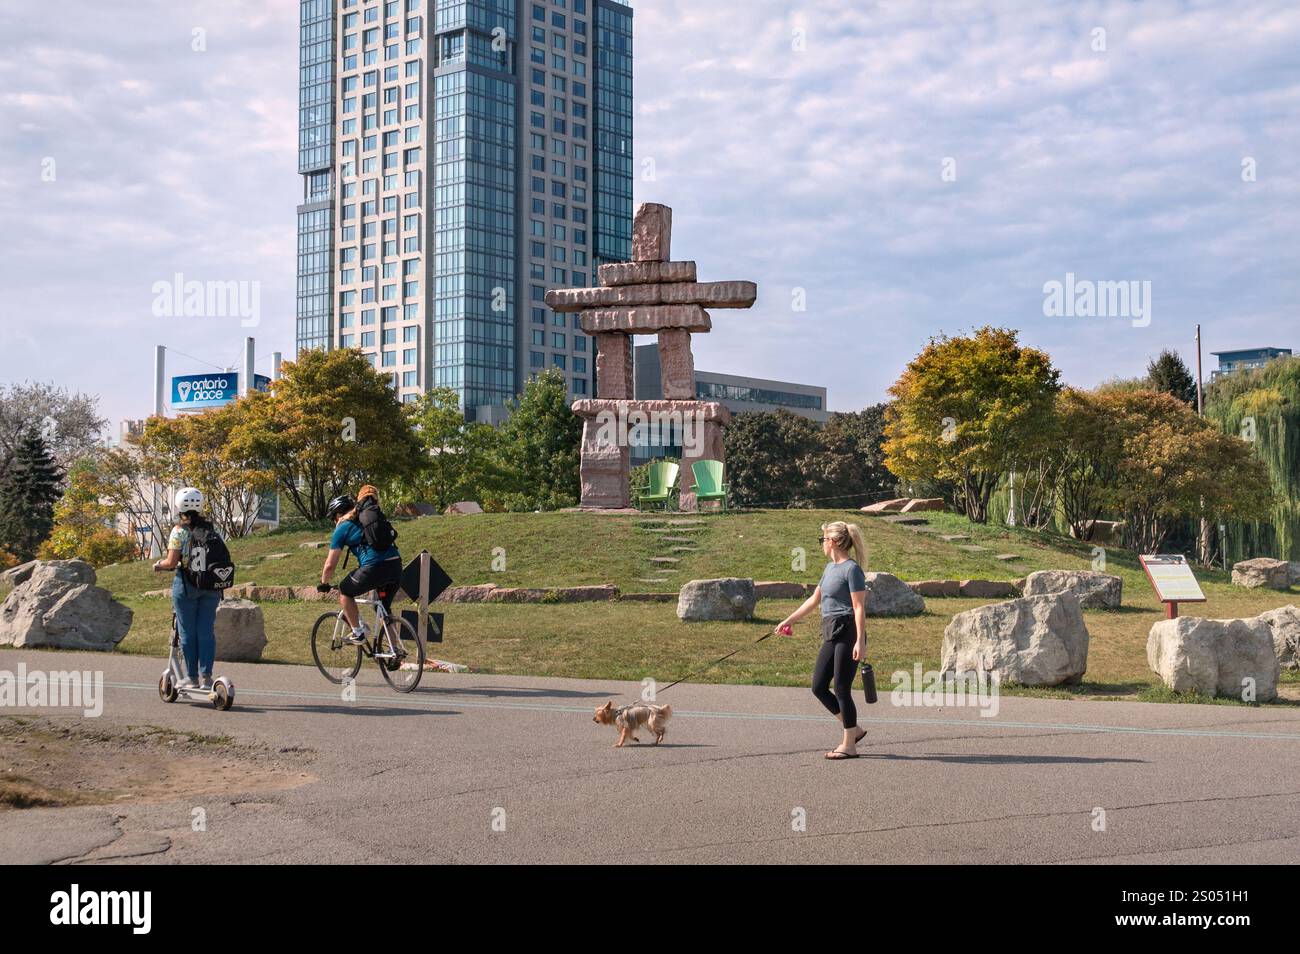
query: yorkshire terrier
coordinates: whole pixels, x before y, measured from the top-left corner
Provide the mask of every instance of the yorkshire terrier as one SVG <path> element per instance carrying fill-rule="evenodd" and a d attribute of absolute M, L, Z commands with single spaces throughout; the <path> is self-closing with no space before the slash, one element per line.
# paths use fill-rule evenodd
<path fill-rule="evenodd" d="M 604 705 L 595 709 L 594 722 L 605 725 L 615 725 L 619 731 L 619 738 L 614 747 L 622 747 L 629 736 L 633 742 L 639 742 L 634 731 L 646 725 L 655 735 L 654 744 L 658 744 L 664 738 L 666 725 L 672 714 L 671 706 L 662 706 L 645 703 L 632 704 L 615 709 L 611 700 Z"/>

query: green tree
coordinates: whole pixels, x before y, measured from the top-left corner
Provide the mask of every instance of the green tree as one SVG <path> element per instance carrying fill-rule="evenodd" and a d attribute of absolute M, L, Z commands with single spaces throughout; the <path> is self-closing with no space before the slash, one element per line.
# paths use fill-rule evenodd
<path fill-rule="evenodd" d="M 1178 522 L 1198 517 L 1203 512 L 1223 519 L 1258 520 L 1266 516 L 1273 501 L 1268 472 L 1262 461 L 1253 455 L 1248 442 L 1223 432 L 1173 395 L 1152 391 L 1116 393 L 1106 397 L 1121 439 L 1119 465 L 1112 491 L 1115 505 L 1125 516 L 1127 542 L 1146 553 L 1158 552 Z"/>
<path fill-rule="evenodd" d="M 505 475 L 497 459 L 499 435 L 496 429 L 486 424 L 466 421 L 457 392 L 449 388 L 436 388 L 425 393 L 416 401 L 404 406 L 424 453 L 422 465 L 412 476 L 398 480 L 386 489 L 390 498 L 433 504 L 440 510 L 459 500 L 482 500 L 501 493 L 505 487 Z"/>
<path fill-rule="evenodd" d="M 250 404 L 246 397 L 217 408 L 169 419 L 154 417 L 149 419 L 143 433 L 134 443 L 141 448 L 152 478 L 162 485 L 186 485 L 196 487 L 203 492 L 206 504 L 215 522 L 228 537 L 241 537 L 251 533 L 262 497 L 276 489 L 275 474 L 259 460 L 248 455 L 252 444 L 246 441 L 232 441 L 232 434 L 250 414 Z"/>
<path fill-rule="evenodd" d="M 732 501 L 739 506 L 806 506 L 822 486 L 819 468 L 824 451 L 817 425 L 810 420 L 784 409 L 771 412 L 749 412 L 737 414 L 723 432 L 727 480 Z"/>
<path fill-rule="evenodd" d="M 849 505 L 858 497 L 865 501 L 896 490 L 897 479 L 884 465 L 884 433 L 886 404 L 877 404 L 856 412 L 833 412 L 820 430 L 819 440 L 822 448 L 816 459 L 817 484 L 814 495 L 824 499 L 830 506 Z"/>
<path fill-rule="evenodd" d="M 1261 369 L 1219 376 L 1212 384 L 1205 398 L 1205 415 L 1225 432 L 1242 440 L 1267 469 L 1273 498 L 1273 507 L 1265 519 L 1229 524 L 1222 545 L 1232 561 L 1265 555 L 1288 560 L 1300 560 L 1300 356 L 1270 361 Z"/>
<path fill-rule="evenodd" d="M 948 480 L 954 485 L 956 506 L 973 522 L 987 522 L 989 498 L 1003 475 L 1039 453 L 1052 420 L 1055 396 L 1060 389 L 1059 374 L 1045 353 L 1019 344 L 1014 330 L 983 327 L 968 337 L 934 337 L 889 390 L 894 401 L 887 411 L 884 451 L 887 469 L 905 481 Z"/>
<path fill-rule="evenodd" d="M 549 369 L 529 379 L 522 394 L 510 404 L 510 415 L 500 429 L 497 456 L 506 488 L 500 498 L 502 506 L 511 511 L 556 509 L 577 505 L 579 498 L 579 466 L 582 420 L 570 409 L 564 375 L 556 369 Z"/>
<path fill-rule="evenodd" d="M 1124 453 L 1123 435 L 1117 410 L 1124 404 L 1126 391 L 1089 392 L 1066 387 L 1057 397 L 1056 461 L 1055 484 L 1065 522 L 1074 536 L 1082 540 L 1092 539 L 1096 521 L 1107 507 L 1115 503 L 1114 493 Z"/>
<path fill-rule="evenodd" d="M 270 392 L 251 392 L 240 402 L 246 406 L 229 433 L 230 452 L 237 460 L 256 461 L 272 474 L 279 491 L 305 519 L 324 520 L 329 499 L 343 492 L 354 493 L 363 481 L 383 485 L 414 475 L 422 464 L 422 450 L 409 420 L 390 385 L 391 378 L 376 371 L 361 353 L 351 348 L 331 351 L 304 350 L 295 362 L 286 363 Z"/>
<path fill-rule="evenodd" d="M 1173 351 L 1167 349 L 1162 351 L 1158 357 L 1150 362 L 1147 369 L 1147 386 L 1152 390 L 1169 394 L 1189 405 L 1195 407 L 1196 397 L 1196 382 L 1181 358 Z"/>
<path fill-rule="evenodd" d="M 24 561 L 35 558 L 41 545 L 52 533 L 54 522 L 54 506 L 62 496 L 63 475 L 38 428 L 32 424 L 19 437 L 13 457 L 0 480 L 0 545 Z"/>
<path fill-rule="evenodd" d="M 129 560 L 135 555 L 135 541 L 117 530 L 118 509 L 102 496 L 103 483 L 95 457 L 87 457 L 76 462 L 69 468 L 67 490 L 54 509 L 54 527 L 51 536 L 41 547 L 40 557 L 50 559 L 83 559 L 97 567 Z"/>

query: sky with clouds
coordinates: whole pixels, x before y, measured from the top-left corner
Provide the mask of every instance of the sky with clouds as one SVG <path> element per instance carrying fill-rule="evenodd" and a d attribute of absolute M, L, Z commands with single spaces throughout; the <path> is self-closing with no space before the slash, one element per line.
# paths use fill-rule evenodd
<path fill-rule="evenodd" d="M 1208 379 L 1212 350 L 1268 345 L 1300 349 L 1300 121 L 1300 5 L 1281 2 L 1175 2 L 871 3 L 846 0 L 642 0 L 634 2 L 636 199 L 674 207 L 673 257 L 698 260 L 701 280 L 752 279 L 760 286 L 752 311 L 714 311 L 714 332 L 694 338 L 697 368 L 824 384 L 834 411 L 875 403 L 929 336 L 993 324 L 1017 328 L 1026 342 L 1049 351 L 1067 382 L 1083 386 L 1144 373 L 1148 359 L 1167 346 L 1194 363 L 1194 325 L 1203 324 Z M 257 336 L 262 372 L 272 350 L 292 351 L 294 331 L 297 79 L 297 0 L 0 0 L 0 220 L 10 241 L 0 264 L 0 381 L 45 380 L 98 394 L 109 419 L 143 416 L 151 408 L 153 344 L 161 343 L 218 366 L 237 365 L 245 333 Z M 153 285 L 178 273 L 189 279 L 259 282 L 261 324 L 249 330 L 236 318 L 155 317 Z M 1151 282 L 1150 322 L 1141 328 L 1127 317 L 1046 317 L 1044 284 L 1078 280 Z M 211 369 L 177 354 L 174 373 Z"/>

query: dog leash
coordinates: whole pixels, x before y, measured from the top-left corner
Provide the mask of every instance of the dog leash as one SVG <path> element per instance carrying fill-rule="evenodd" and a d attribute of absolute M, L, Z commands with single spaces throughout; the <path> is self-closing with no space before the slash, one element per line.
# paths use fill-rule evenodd
<path fill-rule="evenodd" d="M 769 632 L 752 643 L 747 644 L 723 656 L 711 663 L 699 669 L 689 673 L 672 683 L 662 689 L 655 689 L 655 697 L 691 677 L 709 669 L 730 657 L 768 638 L 773 633 Z"/>

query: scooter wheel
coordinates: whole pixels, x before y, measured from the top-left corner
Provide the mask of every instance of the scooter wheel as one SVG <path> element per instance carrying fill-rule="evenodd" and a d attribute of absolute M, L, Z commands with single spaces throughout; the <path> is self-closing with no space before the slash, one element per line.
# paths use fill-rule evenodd
<path fill-rule="evenodd" d="M 178 697 L 178 692 L 174 684 L 170 670 L 166 671 L 160 678 L 158 686 L 159 695 L 162 701 L 166 703 L 174 703 Z"/>
<path fill-rule="evenodd" d="M 223 681 L 218 681 L 214 686 L 213 690 L 214 694 L 213 705 L 219 710 L 225 711 L 230 709 L 234 702 L 234 687 Z"/>

